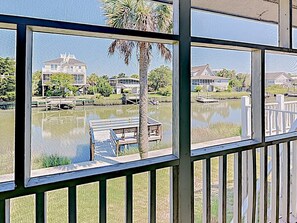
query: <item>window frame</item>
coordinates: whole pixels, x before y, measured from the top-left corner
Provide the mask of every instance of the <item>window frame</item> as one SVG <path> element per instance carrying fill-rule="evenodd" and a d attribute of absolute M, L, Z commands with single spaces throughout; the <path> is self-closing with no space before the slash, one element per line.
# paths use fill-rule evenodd
<path fill-rule="evenodd" d="M 0 183 L 0 215 L 5 209 L 2 205 L 5 199 L 32 194 L 37 194 L 37 199 L 42 199 L 39 195 L 47 191 L 67 187 L 72 188 L 78 185 L 98 181 L 103 184 L 107 179 L 134 174 L 166 167 L 171 167 L 172 211 L 171 215 L 173 222 L 193 222 L 193 192 L 192 188 L 193 174 L 193 161 L 208 159 L 212 157 L 221 156 L 290 141 L 297 140 L 297 132 L 273 136 L 265 138 L 264 108 L 265 68 L 265 51 L 273 51 L 297 54 L 297 50 L 292 48 L 292 1 L 280 0 L 279 9 L 279 47 L 272 46 L 191 36 L 191 0 L 174 0 L 173 6 L 175 23 L 174 34 L 153 33 L 134 30 L 126 30 L 100 26 L 14 16 L 0 14 L 0 28 L 7 29 L 13 29 L 17 31 L 16 75 L 17 81 L 16 87 L 15 156 L 15 182 Z M 156 42 L 173 44 L 174 63 L 173 71 L 173 154 L 165 156 L 104 167 L 97 167 L 78 171 L 39 177 L 30 177 L 31 153 L 31 135 L 32 69 L 32 54 L 33 32 L 39 32 L 85 36 L 103 38 L 109 38 Z M 252 53 L 252 90 L 252 139 L 238 142 L 191 150 L 191 140 L 190 136 L 191 122 L 191 103 L 190 99 L 191 85 L 191 48 L 194 46 L 248 51 Z M 106 214 L 106 209 L 100 209 L 100 214 Z"/>

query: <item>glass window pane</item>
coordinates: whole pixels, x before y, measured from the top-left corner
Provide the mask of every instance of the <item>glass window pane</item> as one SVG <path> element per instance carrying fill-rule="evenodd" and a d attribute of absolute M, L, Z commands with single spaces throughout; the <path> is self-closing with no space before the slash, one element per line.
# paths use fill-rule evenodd
<path fill-rule="evenodd" d="M 192 49 L 191 93 L 192 121 L 192 149 L 221 144 L 248 139 L 251 137 L 250 130 L 250 118 L 244 118 L 250 115 L 250 109 L 244 109 L 250 105 L 251 83 L 251 64 L 250 60 L 251 56 L 250 52 L 245 52 L 237 51 L 206 48 L 194 47 Z M 243 98 L 248 104 L 243 104 Z M 194 81 L 199 79 L 199 83 Z M 244 115 L 243 117 L 243 111 L 246 111 Z"/>
<path fill-rule="evenodd" d="M 172 46 L 152 43 L 140 43 L 117 40 L 94 38 L 38 33 L 34 33 L 33 57 L 32 138 L 32 175 L 35 176 L 97 166 L 104 166 L 124 162 L 134 161 L 143 158 L 153 157 L 171 154 L 172 138 Z M 139 58 L 140 46 L 149 52 L 150 56 L 149 61 Z M 128 51 L 125 64 L 125 56 L 119 46 L 131 48 L 131 55 Z M 141 86 L 149 93 L 146 97 L 141 91 Z M 141 135 L 141 125 L 148 127 L 142 129 L 146 132 Z M 140 117 L 144 124 L 139 124 Z M 115 49 L 110 49 L 115 45 L 111 43 L 116 43 Z M 139 78 L 141 72 L 144 79 Z M 141 101 L 144 106 L 139 106 Z"/>
<path fill-rule="evenodd" d="M 16 33 L 14 30 L 8 30 L 0 29 L 0 37 L 1 41 L 0 48 L 0 182 L 13 180 L 14 164 L 14 156 L 15 134 L 15 85 L 16 81 L 15 72 L 15 55 Z"/>
<path fill-rule="evenodd" d="M 127 5 L 125 1 L 120 1 L 86 0 L 82 1 L 72 0 L 67 0 L 63 1 L 55 0 L 50 1 L 28 0 L 19 1 L 17 0 L 6 0 L 1 1 L 0 10 L 0 14 L 6 14 L 54 20 L 75 22 L 99 25 L 103 25 L 120 28 L 129 29 L 135 29 L 145 31 L 168 33 L 172 33 L 172 9 L 171 5 L 154 2 L 146 0 L 139 2 L 136 0 L 129 0 Z M 140 12 L 145 16 L 141 17 L 146 21 L 138 23 L 138 17 L 134 15 Z M 124 7 L 126 13 L 121 13 Z M 122 22 L 128 19 L 128 23 Z M 112 17 L 114 19 L 108 19 Z"/>
<path fill-rule="evenodd" d="M 226 0 L 220 1 L 198 0 L 192 0 L 192 35 L 196 36 L 239 41 L 271 45 L 277 45 L 278 41 L 278 33 L 277 35 L 278 28 L 276 23 L 278 23 L 278 4 L 269 1 L 259 0 L 248 1 L 240 0 Z"/>
<path fill-rule="evenodd" d="M 296 122 L 297 114 L 297 98 L 296 100 L 297 92 L 296 86 L 297 74 L 297 69 L 295 65 L 297 59 L 296 55 L 292 54 L 279 54 L 274 52 L 266 53 L 266 63 L 265 86 L 265 118 L 266 136 L 267 136 L 285 133 L 292 131 L 297 131 L 294 128 L 294 123 Z"/>

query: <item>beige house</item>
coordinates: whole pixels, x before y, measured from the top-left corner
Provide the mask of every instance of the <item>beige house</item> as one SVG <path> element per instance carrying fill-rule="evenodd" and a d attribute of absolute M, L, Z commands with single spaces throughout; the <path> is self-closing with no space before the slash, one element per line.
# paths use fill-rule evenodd
<path fill-rule="evenodd" d="M 205 65 L 192 67 L 191 76 L 191 91 L 195 91 L 196 86 L 200 86 L 204 87 L 207 91 L 224 90 L 227 90 L 229 81 L 229 80 L 230 79 L 217 76 L 215 74 L 211 69 L 208 63 Z"/>
<path fill-rule="evenodd" d="M 268 87 L 272 85 L 290 86 L 293 82 L 293 80 L 289 75 L 284 72 L 275 72 L 273 73 L 266 73 L 265 78 L 265 86 Z"/>
<path fill-rule="evenodd" d="M 87 68 L 85 63 L 81 61 L 77 60 L 75 56 L 70 54 L 66 55 L 67 54 L 61 54 L 60 57 L 55 59 L 44 62 L 44 66 L 42 69 L 42 95 L 44 96 L 45 91 L 48 87 L 48 84 L 50 80 L 51 75 L 57 73 L 65 73 L 73 75 L 75 81 L 74 81 L 73 85 L 79 87 L 81 92 L 86 84 L 86 70 Z"/>

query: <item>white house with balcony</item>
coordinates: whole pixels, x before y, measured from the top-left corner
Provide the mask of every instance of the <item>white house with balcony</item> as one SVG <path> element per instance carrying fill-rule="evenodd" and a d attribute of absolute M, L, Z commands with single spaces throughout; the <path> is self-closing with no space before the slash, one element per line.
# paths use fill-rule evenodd
<path fill-rule="evenodd" d="M 123 93 L 124 90 L 128 90 L 132 93 L 135 94 L 139 94 L 140 88 L 140 86 L 139 79 L 135 78 L 127 77 L 123 77 L 125 78 L 110 78 L 109 81 L 110 85 L 113 87 L 116 94 L 120 94 Z"/>
<path fill-rule="evenodd" d="M 191 74 L 191 91 L 195 91 L 196 86 L 200 86 L 204 87 L 207 91 L 224 90 L 227 90 L 229 82 L 229 79 L 227 78 L 216 76 L 214 72 L 213 72 L 208 64 L 205 65 L 192 67 Z"/>
<path fill-rule="evenodd" d="M 45 90 L 48 88 L 51 75 L 57 73 L 65 73 L 73 75 L 74 79 L 74 81 L 73 85 L 79 87 L 79 91 L 84 91 L 84 88 L 86 84 L 86 70 L 87 68 L 85 63 L 79 60 L 77 60 L 75 56 L 70 54 L 61 54 L 60 57 L 55 59 L 44 62 L 44 66 L 42 69 L 42 94 L 44 97 Z"/>

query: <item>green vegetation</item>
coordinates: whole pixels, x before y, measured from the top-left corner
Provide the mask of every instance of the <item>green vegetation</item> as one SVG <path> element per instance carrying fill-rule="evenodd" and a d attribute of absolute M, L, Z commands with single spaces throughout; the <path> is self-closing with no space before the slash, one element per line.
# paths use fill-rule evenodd
<path fill-rule="evenodd" d="M 222 139 L 236 136 L 240 136 L 241 132 L 241 128 L 240 125 L 229 123 L 221 123 L 219 122 L 214 124 L 210 124 L 209 127 L 202 127 L 196 128 L 192 127 L 192 143 L 197 143 L 210 141 L 218 139 Z"/>
<path fill-rule="evenodd" d="M 243 96 L 248 96 L 251 94 L 248 92 L 231 92 L 226 91 L 222 92 L 201 92 L 198 94 L 197 92 L 193 92 L 191 93 L 192 101 L 193 103 L 197 97 L 198 96 L 207 97 L 217 99 L 223 100 L 230 99 L 239 99 Z"/>
<path fill-rule="evenodd" d="M 0 57 L 0 102 L 3 101 L 14 101 L 15 99 L 15 87 L 16 83 L 15 72 L 15 61 L 7 56 L 6 58 Z"/>
<path fill-rule="evenodd" d="M 15 70 L 16 64 L 14 59 L 7 57 L 6 58 L 0 57 L 0 75 L 1 77 L 8 76 L 14 76 L 15 74 Z"/>
<path fill-rule="evenodd" d="M 49 88 L 46 92 L 46 96 L 61 96 L 65 97 L 77 91 L 78 89 L 73 86 L 74 80 L 74 79 L 73 75 L 65 73 L 55 73 L 50 76 L 50 80 L 48 84 L 49 84 Z"/>
<path fill-rule="evenodd" d="M 290 88 L 280 85 L 272 85 L 268 87 L 264 90 L 268 93 L 273 95 L 278 94 L 284 94 L 289 92 L 290 91 L 295 91 L 295 89 Z"/>
<path fill-rule="evenodd" d="M 37 71 L 33 73 L 32 80 L 32 95 L 37 96 L 41 96 L 42 92 L 42 73 L 41 71 Z"/>
<path fill-rule="evenodd" d="M 3 76 L 5 77 L 0 77 L 0 101 L 14 101 L 15 99 L 15 87 L 16 81 L 15 76 Z"/>
<path fill-rule="evenodd" d="M 223 69 L 217 73 L 217 76 L 222 77 L 228 78 L 230 79 L 229 82 L 230 92 L 232 89 L 236 89 L 247 88 L 250 86 L 251 82 L 251 80 L 250 75 L 246 74 L 241 74 L 243 73 L 236 74 L 236 72 L 235 70 L 231 70 Z"/>
<path fill-rule="evenodd" d="M 71 164 L 71 160 L 69 158 L 57 155 L 58 154 L 53 154 L 55 155 L 42 155 L 41 157 L 37 158 L 35 158 L 33 162 L 34 162 L 34 168 L 45 168 L 58 166 Z"/>
<path fill-rule="evenodd" d="M 98 93 L 105 97 L 109 97 L 112 93 L 113 92 L 113 88 L 111 86 L 108 81 L 108 77 L 105 75 L 100 77 L 94 73 L 92 73 L 87 79 L 87 83 L 90 85 L 88 89 L 88 93 L 90 94 L 94 94 Z"/>
<path fill-rule="evenodd" d="M 198 85 L 195 87 L 195 91 L 197 92 L 201 92 L 203 88 L 202 86 Z"/>
<path fill-rule="evenodd" d="M 171 85 L 172 85 L 172 70 L 167 66 L 161 65 L 161 66 L 149 72 L 148 79 L 149 87 L 151 91 L 158 92 L 162 87 L 163 89 L 165 88 Z"/>

